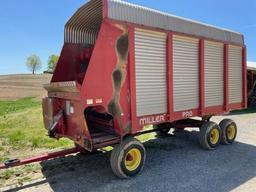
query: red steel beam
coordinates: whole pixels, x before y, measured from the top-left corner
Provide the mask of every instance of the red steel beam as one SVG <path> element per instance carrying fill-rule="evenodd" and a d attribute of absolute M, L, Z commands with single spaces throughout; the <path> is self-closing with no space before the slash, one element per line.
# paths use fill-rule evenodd
<path fill-rule="evenodd" d="M 129 43 L 130 41 L 129 48 L 129 68 L 128 68 L 130 76 L 129 75 L 130 93 L 130 100 L 131 110 L 130 112 L 131 116 L 132 126 L 134 129 L 139 127 L 137 120 L 136 105 L 136 95 L 135 76 L 135 38 L 135 30 L 133 26 L 131 25 L 129 25 Z M 138 130 L 132 130 L 135 132 L 140 131 Z"/>
<path fill-rule="evenodd" d="M 228 71 L 229 67 L 228 63 L 229 57 L 228 59 L 229 46 L 230 45 L 226 44 L 224 46 L 224 109 L 225 111 L 229 111 L 229 76 Z"/>
<path fill-rule="evenodd" d="M 199 90 L 200 88 L 200 97 L 199 95 L 200 101 L 199 100 L 200 110 L 200 114 L 202 115 L 204 114 L 205 104 L 205 69 L 204 65 L 205 67 L 204 58 L 204 44 L 205 44 L 203 39 L 201 39 L 199 43 L 199 74 L 200 86 Z"/>
<path fill-rule="evenodd" d="M 103 2 L 103 18 L 107 18 L 108 16 L 108 2 L 109 1 L 105 0 Z"/>
<path fill-rule="evenodd" d="M 65 156 L 71 154 L 76 153 L 81 151 L 80 149 L 75 147 L 75 148 L 68 149 L 60 151 L 49 153 L 45 153 L 38 156 L 33 157 L 21 160 L 19 160 L 13 163 L 8 165 L 9 164 L 0 164 L 0 169 L 3 169 L 13 167 L 24 165 L 36 162 L 39 162 L 54 158 L 59 157 Z"/>
<path fill-rule="evenodd" d="M 174 112 L 173 103 L 173 35 L 172 33 L 168 33 L 167 44 L 167 93 L 168 109 L 167 109 L 169 117 L 167 118 L 172 121 L 173 121 L 173 110 Z"/>

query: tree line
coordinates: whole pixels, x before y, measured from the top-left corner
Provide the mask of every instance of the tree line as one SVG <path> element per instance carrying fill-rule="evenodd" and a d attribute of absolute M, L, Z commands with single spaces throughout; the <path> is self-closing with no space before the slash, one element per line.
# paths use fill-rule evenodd
<path fill-rule="evenodd" d="M 28 70 L 32 72 L 32 74 L 33 74 L 37 73 L 35 72 L 41 69 L 42 67 L 42 63 L 40 57 L 37 55 L 34 54 L 30 56 L 27 59 L 26 64 L 28 68 Z M 56 55 L 53 54 L 49 56 L 47 63 L 47 70 L 44 72 L 49 73 L 53 73 L 56 67 L 59 57 L 60 56 Z"/>

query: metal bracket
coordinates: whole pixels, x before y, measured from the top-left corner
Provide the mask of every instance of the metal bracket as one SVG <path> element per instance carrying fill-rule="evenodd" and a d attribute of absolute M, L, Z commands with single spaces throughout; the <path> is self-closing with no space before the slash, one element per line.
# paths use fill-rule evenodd
<path fill-rule="evenodd" d="M 56 127 L 59 121 L 63 115 L 63 110 L 60 110 L 53 118 L 53 120 L 50 126 L 49 127 L 48 131 L 49 137 L 54 137 L 56 131 Z"/>

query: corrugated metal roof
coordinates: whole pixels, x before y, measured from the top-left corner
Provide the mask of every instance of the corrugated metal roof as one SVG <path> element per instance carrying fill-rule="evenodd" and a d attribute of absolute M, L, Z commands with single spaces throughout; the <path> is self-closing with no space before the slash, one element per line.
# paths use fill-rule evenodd
<path fill-rule="evenodd" d="M 225 29 L 187 19 L 152 9 L 141 6 L 118 0 L 107 0 L 108 6 L 108 15 L 107 17 L 111 19 L 128 22 L 151 27 L 167 30 L 203 37 L 211 39 L 233 43 L 243 45 L 243 38 L 242 34 Z M 103 18 L 103 6 L 104 0 L 91 0 L 81 7 L 70 19 L 65 26 L 65 42 L 72 43 L 94 43 L 97 37 Z"/>
<path fill-rule="evenodd" d="M 152 9 L 137 5 L 122 1 L 118 0 L 108 0 L 108 16 L 109 18 L 133 23 L 162 29 L 199 36 L 212 39 L 239 44 L 243 44 L 243 38 L 242 34 L 229 30 L 202 23 L 188 19 L 162 12 Z"/>
<path fill-rule="evenodd" d="M 76 12 L 65 25 L 65 42 L 68 43 L 82 43 L 93 44 L 95 41 L 97 37 L 103 18 L 103 1 L 101 0 L 92 0 L 87 3 L 78 9 Z"/>
<path fill-rule="evenodd" d="M 256 71 L 256 62 L 248 61 L 247 62 L 247 69 Z"/>

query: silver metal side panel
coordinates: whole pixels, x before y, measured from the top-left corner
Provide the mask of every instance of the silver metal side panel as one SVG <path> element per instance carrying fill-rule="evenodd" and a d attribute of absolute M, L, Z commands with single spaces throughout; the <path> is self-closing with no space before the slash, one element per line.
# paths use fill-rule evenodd
<path fill-rule="evenodd" d="M 242 89 L 243 91 L 242 82 L 243 82 L 242 75 L 242 48 L 238 46 L 229 46 L 228 61 L 229 59 L 228 65 L 229 63 L 229 103 L 241 103 L 243 98 L 242 97 Z"/>
<path fill-rule="evenodd" d="M 206 107 L 217 106 L 223 105 L 224 101 L 224 44 L 209 41 L 205 41 L 205 55 L 204 53 L 205 62 L 204 60 L 205 66 L 205 105 Z"/>
<path fill-rule="evenodd" d="M 199 63 L 198 58 L 199 44 L 199 40 L 197 39 L 174 35 L 173 38 L 173 80 L 174 85 L 173 89 L 174 93 L 173 92 L 174 100 L 174 111 L 180 111 L 198 108 L 199 106 Z"/>
<path fill-rule="evenodd" d="M 166 78 L 167 74 L 166 69 L 166 44 L 167 36 L 165 33 L 161 33 L 137 28 L 135 31 L 135 62 L 136 84 L 136 98 L 137 116 L 141 116 L 148 115 L 166 113 L 167 111 L 167 87 Z"/>

